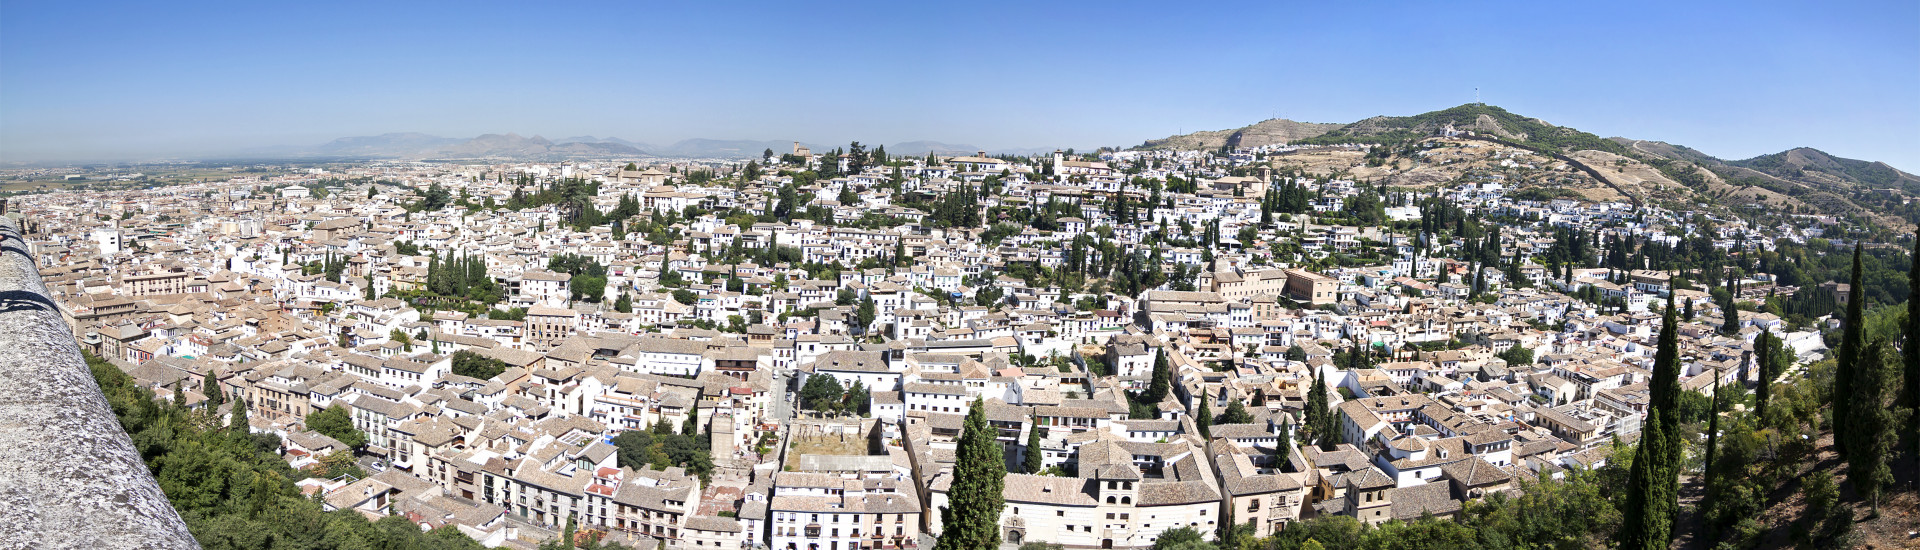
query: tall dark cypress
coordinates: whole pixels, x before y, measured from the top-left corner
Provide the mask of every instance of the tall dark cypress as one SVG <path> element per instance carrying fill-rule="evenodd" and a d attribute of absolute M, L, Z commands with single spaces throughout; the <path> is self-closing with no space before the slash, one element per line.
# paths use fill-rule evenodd
<path fill-rule="evenodd" d="M 1715 473 L 1715 463 L 1717 447 L 1718 425 L 1720 414 L 1721 396 L 1720 373 L 1717 369 L 1713 371 L 1714 381 L 1713 393 L 1709 413 L 1708 437 L 1707 441 L 1703 469 L 1705 492 L 1709 499 L 1714 494 L 1716 478 Z M 1701 509 L 1710 509 L 1711 503 L 1701 505 Z"/>
<path fill-rule="evenodd" d="M 1756 399 L 1756 408 L 1755 417 L 1764 422 L 1766 416 L 1770 397 L 1770 388 L 1773 375 L 1771 368 L 1774 357 L 1774 339 L 1770 331 L 1762 331 L 1757 337 L 1754 344 L 1754 354 L 1757 372 Z"/>
<path fill-rule="evenodd" d="M 1904 367 L 1902 403 L 1907 407 L 1920 409 L 1920 294 L 1920 273 L 1920 229 L 1917 229 L 1914 250 L 1910 258 L 1909 286 L 1910 292 L 1907 304 L 1908 314 L 1905 330 L 1905 344 L 1902 349 Z M 1920 414 L 1913 414 L 1913 420 L 1920 426 Z"/>
<path fill-rule="evenodd" d="M 1863 323 L 1864 289 L 1862 285 L 1862 247 L 1856 243 L 1848 292 L 1848 300 L 1841 344 L 1837 356 L 1832 397 L 1835 401 L 1848 399 L 1853 393 L 1852 389 L 1854 374 L 1863 343 Z M 1834 405 L 1832 409 L 1832 424 L 1834 435 L 1834 449 L 1843 456 L 1848 452 L 1846 446 L 1849 414 L 1848 407 Z"/>
<path fill-rule="evenodd" d="M 1910 257 L 1908 315 L 1905 330 L 1905 344 L 1902 349 L 1904 368 L 1902 401 L 1909 409 L 1907 433 L 1914 447 L 1909 450 L 1914 457 L 1920 457 L 1920 296 L 1914 295 L 1920 292 L 1920 229 L 1916 229 L 1914 250 Z M 1920 476 L 1914 476 L 1914 485 L 1920 488 Z"/>
<path fill-rule="evenodd" d="M 1622 523 L 1618 534 L 1619 550 L 1665 550 L 1670 547 L 1671 536 L 1672 498 L 1663 488 L 1670 486 L 1671 478 L 1663 478 L 1661 462 L 1669 453 L 1666 448 L 1667 438 L 1659 433 L 1663 421 L 1660 409 L 1650 408 L 1629 474 L 1626 501 L 1622 509 Z"/>
<path fill-rule="evenodd" d="M 1327 389 L 1317 367 L 1312 367 L 1315 371 L 1307 397 L 1306 421 L 1312 437 L 1310 441 L 1324 444 L 1332 440 L 1331 434 L 1326 433 L 1332 423 L 1325 420 L 1329 417 Z"/>
<path fill-rule="evenodd" d="M 998 524 L 1003 509 L 1006 468 L 1001 446 L 996 440 L 997 431 L 987 421 L 982 400 L 975 400 L 970 407 L 955 453 L 954 479 L 949 493 L 951 498 L 943 516 L 943 528 L 933 550 L 956 550 L 998 547 L 1001 541 Z"/>
<path fill-rule="evenodd" d="M 1679 392 L 1676 307 L 1670 293 L 1657 346 L 1654 366 L 1649 384 L 1649 406 L 1640 441 L 1629 475 L 1628 499 L 1623 511 L 1623 525 L 1618 535 L 1621 549 L 1664 549 L 1669 547 L 1674 514 L 1677 510 L 1677 474 L 1683 449 L 1675 406 Z"/>
<path fill-rule="evenodd" d="M 1196 413 L 1196 426 L 1201 436 L 1205 439 L 1210 439 L 1210 430 L 1213 419 L 1207 393 L 1202 393 Z"/>

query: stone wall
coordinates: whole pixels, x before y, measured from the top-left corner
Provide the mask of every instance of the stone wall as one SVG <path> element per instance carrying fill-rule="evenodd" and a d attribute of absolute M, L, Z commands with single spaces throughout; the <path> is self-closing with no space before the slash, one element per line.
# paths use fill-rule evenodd
<path fill-rule="evenodd" d="M 154 480 L 93 379 L 72 334 L 42 282 L 14 220 L 0 216 L 0 549 L 186 549 L 199 547 Z"/>

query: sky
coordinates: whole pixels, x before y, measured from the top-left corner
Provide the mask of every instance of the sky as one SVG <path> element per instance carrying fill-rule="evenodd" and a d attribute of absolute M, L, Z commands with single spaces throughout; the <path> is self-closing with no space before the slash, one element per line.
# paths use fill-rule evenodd
<path fill-rule="evenodd" d="M 283 146 L 312 147 L 339 137 L 413 131 L 451 137 L 511 132 L 557 139 L 588 134 L 663 144 L 689 138 L 891 143 L 925 139 L 992 149 L 1127 146 L 1177 133 L 1238 127 L 1273 117 L 1315 122 L 1349 122 L 1375 115 L 1411 115 L 1479 100 L 1514 112 L 1598 134 L 1667 141 L 1733 160 L 1804 146 L 1920 172 L 1920 2 L 1210 2 L 1204 3 L 932 2 L 352 2 L 136 3 L 0 0 L 0 161 L 62 161 L 210 157 Z"/>

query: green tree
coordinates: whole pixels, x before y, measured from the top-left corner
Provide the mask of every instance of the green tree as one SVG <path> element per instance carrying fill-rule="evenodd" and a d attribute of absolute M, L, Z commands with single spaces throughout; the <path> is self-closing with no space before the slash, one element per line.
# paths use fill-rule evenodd
<path fill-rule="evenodd" d="M 808 376 L 798 396 L 806 409 L 822 412 L 837 412 L 839 407 L 845 396 L 844 390 L 837 378 L 831 375 L 816 374 Z"/>
<path fill-rule="evenodd" d="M 1195 528 L 1188 526 L 1163 531 L 1153 544 L 1152 550 L 1193 550 L 1210 549 L 1214 547 L 1205 542 L 1201 534 Z"/>
<path fill-rule="evenodd" d="M 868 415 L 871 399 L 870 393 L 860 380 L 855 380 L 847 390 L 843 401 L 842 409 L 858 416 L 864 417 Z"/>
<path fill-rule="evenodd" d="M 860 333 L 864 335 L 870 330 L 877 315 L 875 302 L 870 294 L 862 297 L 857 308 L 856 308 L 854 317 Z"/>
<path fill-rule="evenodd" d="M 693 291 L 682 289 L 672 291 L 672 296 L 675 301 L 685 305 L 691 305 L 698 300 L 699 295 Z"/>
<path fill-rule="evenodd" d="M 971 405 L 956 448 L 953 482 L 951 486 L 949 506 L 942 510 L 943 526 L 934 550 L 969 550 L 999 547 L 1001 540 L 998 523 L 1004 506 L 1006 465 L 1001 445 L 997 442 L 997 431 L 987 420 L 982 399 L 976 399 Z"/>
<path fill-rule="evenodd" d="M 217 409 L 220 405 L 224 403 L 224 392 L 222 391 L 217 377 L 210 371 L 203 378 L 203 382 L 201 390 L 207 399 L 206 406 L 210 410 Z M 235 407 L 244 409 L 243 405 Z"/>
<path fill-rule="evenodd" d="M 1253 423 L 1255 420 L 1248 411 L 1245 405 L 1240 401 L 1236 400 L 1230 402 L 1225 411 L 1219 420 L 1220 424 L 1242 424 Z"/>
<path fill-rule="evenodd" d="M 1307 357 L 1304 349 L 1297 345 L 1291 345 L 1285 352 L 1285 358 L 1290 361 L 1302 362 L 1306 361 Z"/>
<path fill-rule="evenodd" d="M 505 371 L 507 366 L 503 361 L 485 356 L 469 350 L 455 351 L 451 358 L 451 373 L 457 375 L 484 380 L 492 379 Z"/>
<path fill-rule="evenodd" d="M 336 404 L 325 409 L 308 414 L 305 421 L 308 428 L 339 441 L 353 448 L 358 448 L 366 445 L 367 439 L 364 433 L 354 427 L 349 412 L 345 406 Z"/>
<path fill-rule="evenodd" d="M 1529 348 L 1521 346 L 1514 346 L 1496 356 L 1506 361 L 1510 367 L 1518 368 L 1534 364 L 1534 351 Z"/>

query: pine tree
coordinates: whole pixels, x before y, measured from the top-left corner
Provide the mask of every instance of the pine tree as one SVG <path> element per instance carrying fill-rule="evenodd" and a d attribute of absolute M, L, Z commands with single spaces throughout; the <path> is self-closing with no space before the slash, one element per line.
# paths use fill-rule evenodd
<path fill-rule="evenodd" d="M 996 439 L 998 431 L 991 427 L 986 418 L 983 401 L 976 399 L 971 405 L 957 445 L 949 505 L 943 511 L 943 527 L 933 550 L 968 550 L 999 547 L 1001 539 L 997 523 L 1003 510 L 1006 469 L 1002 448 Z"/>
<path fill-rule="evenodd" d="M 1022 468 L 1025 474 L 1037 474 L 1043 467 L 1043 450 L 1042 445 L 1044 428 L 1040 425 L 1038 416 L 1034 415 L 1029 421 L 1030 427 L 1024 454 Z"/>
<path fill-rule="evenodd" d="M 1847 448 L 1848 480 L 1854 485 L 1856 492 L 1869 502 L 1877 516 L 1885 487 L 1894 481 L 1888 462 L 1898 436 L 1894 431 L 1896 423 L 1895 413 L 1887 404 L 1887 387 L 1890 382 L 1890 367 L 1887 363 L 1888 343 L 1877 339 L 1859 354 L 1852 391 L 1844 405 L 1835 405 L 1836 412 L 1843 406 L 1848 409 Z"/>
<path fill-rule="evenodd" d="M 1844 320 L 1843 335 L 1836 358 L 1832 398 L 1836 400 L 1854 395 L 1853 386 L 1854 373 L 1863 345 L 1863 324 L 1864 291 L 1862 280 L 1861 246 L 1856 244 L 1853 259 L 1846 316 Z M 1831 422 L 1836 452 L 1844 457 L 1848 451 L 1847 446 L 1853 439 L 1848 435 L 1851 412 L 1850 407 L 1836 406 L 1832 408 Z"/>

